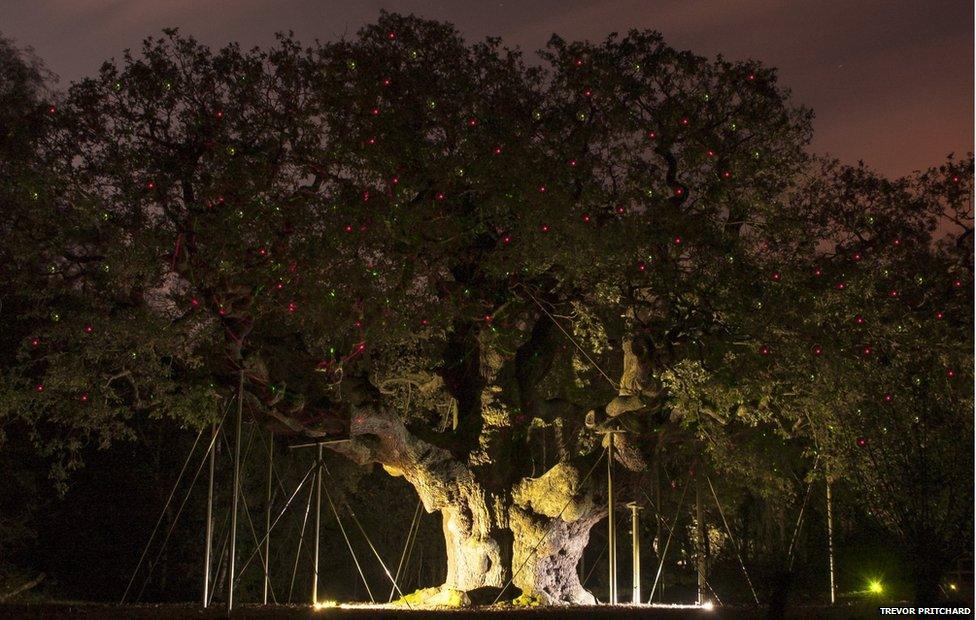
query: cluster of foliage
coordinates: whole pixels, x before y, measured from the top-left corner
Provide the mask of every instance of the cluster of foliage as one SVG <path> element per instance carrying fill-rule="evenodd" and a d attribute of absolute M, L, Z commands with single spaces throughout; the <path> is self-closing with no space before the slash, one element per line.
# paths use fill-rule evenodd
<path fill-rule="evenodd" d="M 745 265 L 752 241 L 739 233 L 748 222 L 766 219 L 763 211 L 798 167 L 808 134 L 807 113 L 786 108 L 771 71 L 754 65 L 715 63 L 667 48 L 656 34 L 637 33 L 596 46 L 554 40 L 545 56 L 549 72 L 525 67 L 496 41 L 467 47 L 449 26 L 387 15 L 354 41 L 303 48 L 286 36 L 268 53 L 228 47 L 216 53 L 175 33 L 147 42 L 144 52 L 71 87 L 65 101 L 50 109 L 39 149 L 56 179 L 21 189 L 11 245 L 31 249 L 11 257 L 12 285 L 24 302 L 21 361 L 12 374 L 10 409 L 34 420 L 61 420 L 65 427 L 118 433 L 113 425 L 142 410 L 196 422 L 215 411 L 211 402 L 237 366 L 251 364 L 250 380 L 265 406 L 308 421 L 358 374 L 377 384 L 428 385 L 439 373 L 445 398 L 457 400 L 462 418 L 478 389 L 463 360 L 476 351 L 520 375 L 522 393 L 534 390 L 557 356 L 573 357 L 573 348 L 556 340 L 531 299 L 572 312 L 605 340 L 623 334 L 622 308 L 664 347 L 697 347 L 702 333 L 742 306 L 738 285 L 754 276 Z M 539 370 L 515 354 L 535 333 Z M 578 362 L 572 369 L 593 385 L 594 367 Z M 607 402 L 598 389 L 582 406 Z M 533 399 L 510 390 L 516 408 Z M 620 365 L 617 353 L 602 356 L 601 363 Z"/>
<path fill-rule="evenodd" d="M 791 206 L 803 235 L 803 261 L 783 270 L 773 288 L 775 324 L 792 326 L 770 343 L 770 357 L 785 357 L 788 361 L 771 360 L 775 380 L 789 380 L 789 398 L 807 417 L 805 424 L 828 479 L 849 481 L 865 506 L 899 543 L 909 561 L 919 600 L 935 600 L 943 571 L 971 543 L 973 480 L 969 465 L 973 460 L 973 252 L 972 223 L 973 161 L 971 157 L 896 181 L 882 179 L 861 167 L 845 168 L 829 162 Z"/>

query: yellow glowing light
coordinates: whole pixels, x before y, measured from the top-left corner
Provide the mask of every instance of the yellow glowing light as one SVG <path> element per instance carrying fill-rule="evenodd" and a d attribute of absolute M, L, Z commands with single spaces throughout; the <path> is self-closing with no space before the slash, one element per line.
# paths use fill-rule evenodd
<path fill-rule="evenodd" d="M 868 589 L 870 593 L 877 594 L 881 594 L 884 589 L 882 583 L 878 580 L 871 580 L 868 585 Z"/>
<path fill-rule="evenodd" d="M 957 585 L 954 583 L 950 583 L 949 586 L 950 590 L 955 591 L 958 589 Z"/>
<path fill-rule="evenodd" d="M 333 608 L 338 606 L 337 602 L 333 600 L 326 600 L 324 601 L 320 601 L 313 604 L 313 609 L 318 610 L 329 608 Z"/>
<path fill-rule="evenodd" d="M 714 608 L 714 603 L 711 601 L 706 601 L 701 605 L 702 609 L 706 610 L 707 611 L 712 611 Z"/>

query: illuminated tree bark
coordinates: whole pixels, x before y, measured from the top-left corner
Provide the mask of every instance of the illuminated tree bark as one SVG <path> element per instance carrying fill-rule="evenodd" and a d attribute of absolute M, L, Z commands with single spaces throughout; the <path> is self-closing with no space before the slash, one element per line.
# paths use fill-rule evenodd
<path fill-rule="evenodd" d="M 606 512 L 594 499 L 592 481 L 584 481 L 580 466 L 563 462 L 536 478 L 524 478 L 508 486 L 491 479 L 502 468 L 486 467 L 476 454 L 467 462 L 460 461 L 444 449 L 415 437 L 394 414 L 382 409 L 364 408 L 356 410 L 351 430 L 352 441 L 334 448 L 359 463 L 380 462 L 389 474 L 404 477 L 414 487 L 428 512 L 441 511 L 447 555 L 447 578 L 439 590 L 465 593 L 485 587 L 496 597 L 502 588 L 508 588 L 502 597 L 512 598 L 521 592 L 547 603 L 592 603 L 596 600 L 581 585 L 575 568 L 589 539 L 589 530 Z"/>
<path fill-rule="evenodd" d="M 596 598 L 581 585 L 576 568 L 588 542 L 590 529 L 606 514 L 605 506 L 594 501 L 593 493 L 581 490 L 592 483 L 580 479 L 585 475 L 578 467 L 565 463 L 560 463 L 538 478 L 525 479 L 514 489 L 515 504 L 510 512 L 509 518 L 515 542 L 513 567 L 516 572 L 514 582 L 523 591 L 540 597 L 549 602 L 569 602 L 579 604 L 594 604 Z"/>

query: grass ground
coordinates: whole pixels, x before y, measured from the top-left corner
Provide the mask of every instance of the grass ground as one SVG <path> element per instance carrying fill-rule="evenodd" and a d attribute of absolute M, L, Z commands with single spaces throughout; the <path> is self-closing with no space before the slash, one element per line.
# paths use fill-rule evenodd
<path fill-rule="evenodd" d="M 314 609 L 306 605 L 276 606 L 244 605 L 233 610 L 231 618 L 303 618 L 327 620 L 501 620 L 510 618 L 524 620 L 620 620 L 643 619 L 681 620 L 686 619 L 736 619 L 765 618 L 765 611 L 740 608 L 718 608 L 711 610 L 696 608 L 676 608 L 622 605 L 618 606 L 525 608 L 422 609 L 380 608 L 369 606 L 348 606 Z M 225 607 L 219 604 L 204 610 L 198 605 L 142 605 L 124 606 L 81 603 L 0 604 L 0 618 L 23 619 L 102 618 L 165 619 L 176 618 L 227 618 Z M 857 619 L 878 617 L 878 608 L 873 606 L 806 607 L 793 609 L 787 617 L 799 619 Z"/>

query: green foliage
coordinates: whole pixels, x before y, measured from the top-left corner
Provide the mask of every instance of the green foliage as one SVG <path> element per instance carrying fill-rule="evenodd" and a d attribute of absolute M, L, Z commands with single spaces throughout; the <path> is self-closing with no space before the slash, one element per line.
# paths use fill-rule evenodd
<path fill-rule="evenodd" d="M 613 342 L 632 329 L 656 334 L 662 348 L 677 349 L 665 365 L 697 357 L 703 334 L 743 307 L 737 290 L 753 245 L 740 232 L 744 222 L 762 222 L 765 207 L 799 167 L 809 135 L 809 113 L 789 107 L 772 71 L 757 65 L 712 61 L 668 48 L 656 33 L 633 32 L 596 45 L 553 40 L 536 68 L 495 40 L 467 45 L 449 25 L 386 14 L 351 40 L 305 47 L 285 35 L 266 51 L 229 46 L 215 52 L 172 30 L 71 88 L 40 145 L 56 182 L 44 188 L 40 204 L 17 222 L 15 285 L 27 308 L 25 338 L 40 337 L 40 348 L 25 345 L 5 389 L 26 421 L 58 419 L 105 429 L 103 440 L 122 435 L 129 415 L 167 415 L 196 425 L 212 420 L 243 363 L 254 402 L 299 425 L 335 407 L 368 378 L 415 423 L 462 436 L 481 422 L 474 390 L 494 372 L 515 412 L 542 398 L 576 400 L 575 414 L 610 398 L 603 380 L 561 334 L 532 342 L 533 325 L 547 321 L 535 301 L 558 315 L 572 311 L 572 326 L 601 367 L 620 364 Z M 517 354 L 528 347 L 535 353 L 532 363 Z M 444 421 L 453 406 L 458 420 Z"/>
<path fill-rule="evenodd" d="M 781 281 L 769 283 L 765 297 L 772 326 L 765 341 L 770 348 L 766 373 L 790 387 L 779 408 L 794 410 L 799 431 L 811 438 L 828 477 L 845 481 L 855 489 L 864 505 L 899 543 L 915 566 L 916 586 L 928 579 L 936 584 L 943 569 L 966 547 L 972 524 L 973 390 L 972 188 L 973 162 L 971 157 L 897 181 L 883 180 L 864 168 L 845 168 L 829 162 L 789 206 L 799 222 L 794 233 L 797 251 L 770 256 L 769 270 L 781 270 Z M 934 595 L 932 583 L 916 593 L 923 601 Z"/>

